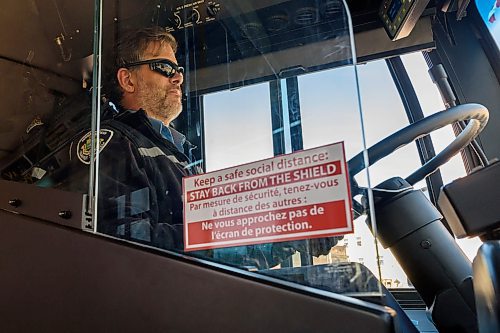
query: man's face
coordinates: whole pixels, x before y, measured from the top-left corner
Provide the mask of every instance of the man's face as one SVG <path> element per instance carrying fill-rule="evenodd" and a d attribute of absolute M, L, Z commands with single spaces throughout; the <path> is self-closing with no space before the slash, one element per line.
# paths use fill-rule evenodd
<path fill-rule="evenodd" d="M 168 124 L 178 116 L 182 110 L 182 106 L 181 97 L 182 99 L 181 85 L 183 81 L 183 74 L 177 73 L 171 78 L 162 75 L 150 69 L 149 65 L 142 65 L 136 70 L 137 78 L 137 84 L 136 97 L 140 107 L 145 110 L 148 116 L 159 120 L 166 124 Z M 177 64 L 175 55 L 170 45 L 165 44 L 160 47 L 156 44 L 150 44 L 141 60 L 160 59 L 167 59 Z"/>

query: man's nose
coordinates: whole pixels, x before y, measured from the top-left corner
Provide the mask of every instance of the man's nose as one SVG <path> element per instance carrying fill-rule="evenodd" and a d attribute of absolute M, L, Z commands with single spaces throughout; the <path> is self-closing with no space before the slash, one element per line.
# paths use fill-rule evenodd
<path fill-rule="evenodd" d="M 179 72 L 176 72 L 172 78 L 170 79 L 172 84 L 181 85 L 183 82 L 183 74 Z"/>

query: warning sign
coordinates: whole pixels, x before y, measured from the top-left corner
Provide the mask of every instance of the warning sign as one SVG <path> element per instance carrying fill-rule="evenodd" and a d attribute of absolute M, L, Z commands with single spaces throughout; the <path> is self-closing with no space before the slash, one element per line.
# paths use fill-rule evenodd
<path fill-rule="evenodd" d="M 312 149 L 201 175 L 184 178 L 183 183 L 184 209 L 184 241 L 186 251 L 302 239 L 326 237 L 353 232 L 350 192 L 343 142 L 330 145 Z"/>

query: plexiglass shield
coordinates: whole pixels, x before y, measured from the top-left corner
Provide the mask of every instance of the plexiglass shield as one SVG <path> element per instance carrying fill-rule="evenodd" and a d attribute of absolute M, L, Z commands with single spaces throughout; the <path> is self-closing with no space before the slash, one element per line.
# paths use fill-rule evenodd
<path fill-rule="evenodd" d="M 102 82 L 102 106 L 99 128 L 102 144 L 99 156 L 96 232 L 121 239 L 239 268 L 343 294 L 379 293 L 377 245 L 365 222 L 370 203 L 364 159 L 356 165 L 360 184 L 350 174 L 348 164 L 350 158 L 365 151 L 352 31 L 348 9 L 343 1 L 179 1 L 135 3 L 131 1 L 105 2 L 102 11 Z"/>
<path fill-rule="evenodd" d="M 8 133 L 11 121 L 26 123 L 24 133 L 10 134 L 0 160 L 3 179 L 86 194 L 82 229 L 127 242 L 250 271 L 307 286 L 348 295 L 380 295 L 378 247 L 371 232 L 375 232 L 372 204 L 369 186 L 352 28 L 348 9 L 344 1 L 198 1 L 101 1 L 75 6 L 58 1 L 49 3 L 33 2 L 37 10 L 24 9 L 31 17 L 21 39 L 13 39 L 12 60 L 0 60 L 2 89 L 15 97 L 8 100 L 13 113 L 2 122 L 1 132 Z M 9 81 L 23 80 L 23 89 L 10 89 Z"/>

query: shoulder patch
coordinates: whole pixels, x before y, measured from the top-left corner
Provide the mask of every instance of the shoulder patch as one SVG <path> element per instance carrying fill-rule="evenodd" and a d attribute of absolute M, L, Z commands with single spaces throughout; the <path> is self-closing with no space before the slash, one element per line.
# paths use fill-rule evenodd
<path fill-rule="evenodd" d="M 78 158 L 82 163 L 86 164 L 90 164 L 91 146 L 91 133 L 90 131 L 82 137 L 79 141 L 77 145 L 77 154 Z M 101 129 L 99 137 L 99 152 L 101 152 L 110 141 L 113 136 L 114 132 L 108 129 Z"/>

